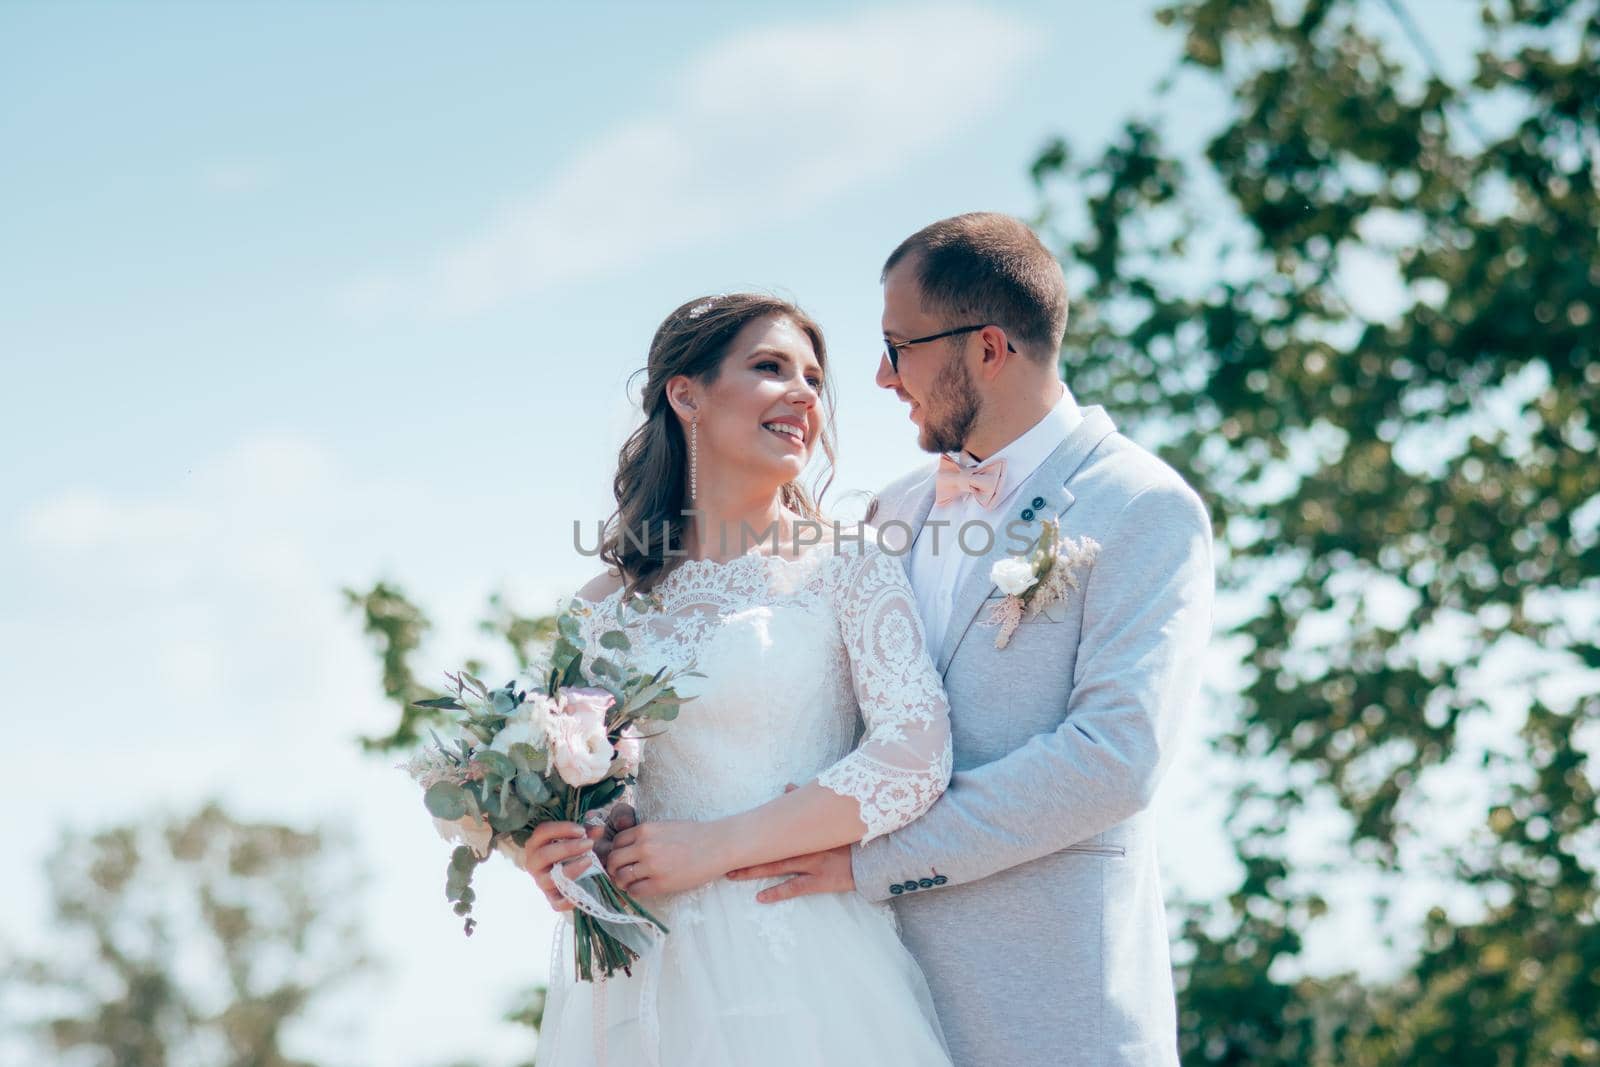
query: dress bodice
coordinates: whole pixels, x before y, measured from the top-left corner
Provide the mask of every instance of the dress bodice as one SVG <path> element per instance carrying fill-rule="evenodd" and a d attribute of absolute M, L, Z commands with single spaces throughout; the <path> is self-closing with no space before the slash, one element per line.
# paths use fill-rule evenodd
<path fill-rule="evenodd" d="M 587 660 L 599 651 L 598 636 L 619 627 L 630 637 L 629 664 L 642 671 L 693 669 L 704 677 L 684 677 L 674 684 L 680 696 L 692 697 L 672 723 L 653 724 L 640 764 L 634 803 L 644 819 L 709 819 L 746 811 L 809 779 L 859 802 L 867 839 L 904 825 L 927 809 L 949 782 L 951 755 L 946 697 L 925 646 L 915 602 L 900 562 L 874 544 L 870 532 L 859 546 L 848 540 L 792 558 L 751 552 L 725 562 L 687 560 L 656 585 L 661 610 L 617 613 L 620 590 L 595 603 L 575 601 Z"/>

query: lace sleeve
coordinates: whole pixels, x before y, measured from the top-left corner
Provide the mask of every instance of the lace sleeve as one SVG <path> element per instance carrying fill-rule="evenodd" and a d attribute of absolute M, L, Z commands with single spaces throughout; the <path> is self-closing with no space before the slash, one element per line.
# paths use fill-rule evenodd
<path fill-rule="evenodd" d="M 951 774 L 951 750 L 947 699 L 927 649 L 913 594 L 900 562 L 885 552 L 869 549 L 846 574 L 838 590 L 840 626 L 866 731 L 858 748 L 818 776 L 818 784 L 859 803 L 867 841 L 905 825 L 924 813 L 945 790 Z"/>

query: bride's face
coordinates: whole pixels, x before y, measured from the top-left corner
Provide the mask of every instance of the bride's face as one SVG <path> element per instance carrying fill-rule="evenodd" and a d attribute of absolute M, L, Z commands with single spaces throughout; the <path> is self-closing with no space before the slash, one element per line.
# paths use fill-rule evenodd
<path fill-rule="evenodd" d="M 785 316 L 770 316 L 748 322 L 733 339 L 713 381 L 699 390 L 698 417 L 699 478 L 703 487 L 713 478 L 769 480 L 774 487 L 800 477 L 816 448 L 823 427 L 819 400 L 824 374 L 808 335 Z"/>

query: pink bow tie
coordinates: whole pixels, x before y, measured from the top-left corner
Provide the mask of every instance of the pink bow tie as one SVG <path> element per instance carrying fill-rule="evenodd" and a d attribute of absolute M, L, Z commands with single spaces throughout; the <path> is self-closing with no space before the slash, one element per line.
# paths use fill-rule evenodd
<path fill-rule="evenodd" d="M 971 468 L 962 467 L 947 455 L 940 456 L 936 477 L 936 504 L 943 505 L 970 493 L 981 507 L 988 508 L 993 506 L 1002 482 L 1005 462 L 999 459 Z"/>

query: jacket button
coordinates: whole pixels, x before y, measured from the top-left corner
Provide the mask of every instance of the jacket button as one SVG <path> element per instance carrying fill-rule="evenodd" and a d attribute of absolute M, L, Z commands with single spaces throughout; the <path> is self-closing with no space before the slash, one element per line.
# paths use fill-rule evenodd
<path fill-rule="evenodd" d="M 907 891 L 915 891 L 920 887 L 916 881 L 908 881 L 903 884 L 903 888 Z"/>
<path fill-rule="evenodd" d="M 1031 502 L 1031 506 L 1034 508 L 1040 508 L 1044 507 L 1046 502 L 1044 498 L 1037 495 Z"/>
<path fill-rule="evenodd" d="M 1026 521 L 1031 521 L 1035 516 L 1035 512 L 1030 508 L 1022 510 L 1020 517 Z"/>
<path fill-rule="evenodd" d="M 933 885 L 938 886 L 945 885 L 948 881 L 947 877 L 943 875 L 937 875 L 931 880 Z"/>
<path fill-rule="evenodd" d="M 919 881 L 920 888 L 931 888 L 935 884 L 932 878 L 924 878 Z"/>
<path fill-rule="evenodd" d="M 903 887 L 899 884 L 892 884 L 889 888 L 890 895 L 899 895 L 903 893 Z"/>

